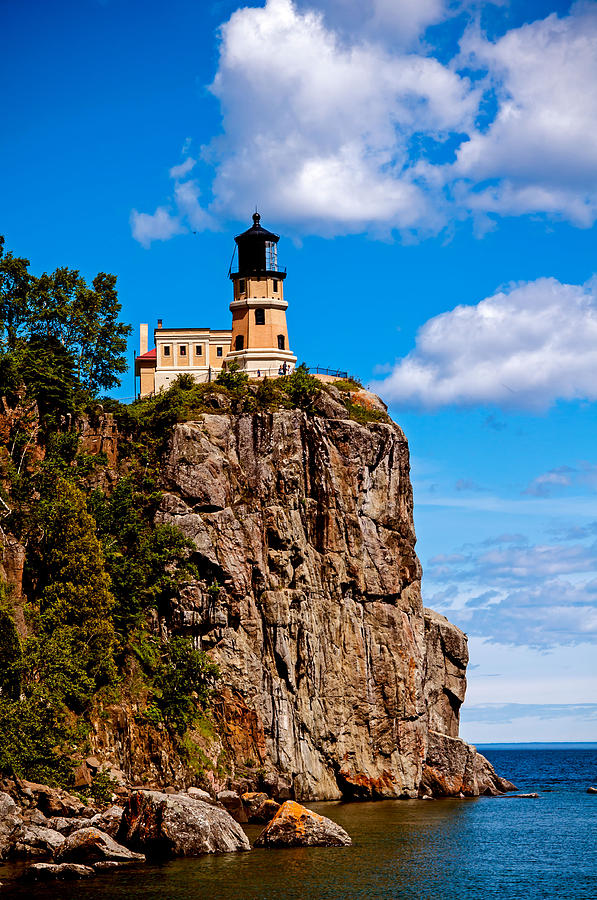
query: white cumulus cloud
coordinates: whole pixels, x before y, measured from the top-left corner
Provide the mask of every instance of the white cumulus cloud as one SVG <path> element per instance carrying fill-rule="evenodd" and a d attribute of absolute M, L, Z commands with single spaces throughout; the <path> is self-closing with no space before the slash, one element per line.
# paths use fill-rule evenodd
<path fill-rule="evenodd" d="M 217 209 L 236 214 L 257 200 L 275 219 L 292 219 L 321 232 L 354 231 L 381 224 L 386 228 L 436 227 L 439 219 L 416 180 L 409 160 L 408 143 L 414 132 L 425 132 L 440 140 L 455 130 L 471 129 L 479 100 L 469 81 L 432 58 L 399 52 L 391 53 L 378 44 L 341 41 L 335 31 L 325 25 L 323 14 L 311 11 L 300 12 L 290 0 L 269 0 L 263 8 L 242 8 L 221 29 L 222 40 L 219 67 L 211 89 L 222 106 L 225 136 L 216 143 L 218 166 L 214 187 Z"/>
<path fill-rule="evenodd" d="M 536 281 L 518 284 L 485 299 L 473 306 L 461 306 L 430 319 L 419 329 L 414 350 L 397 362 L 392 373 L 374 386 L 386 399 L 415 407 L 494 405 L 512 409 L 545 410 L 557 400 L 597 400 L 597 282 L 593 280 L 582 286 L 561 283 L 553 278 L 541 278 Z"/>
<path fill-rule="evenodd" d="M 597 3 L 576 3 L 567 16 L 553 14 L 490 39 L 470 20 L 472 3 L 443 0 L 266 0 L 264 5 L 242 6 L 219 29 L 219 63 L 210 90 L 220 103 L 223 132 L 200 150 L 202 164 L 213 168 L 201 207 L 212 217 L 204 223 L 244 217 L 255 202 L 267 211 L 268 217 L 301 233 L 332 235 L 368 232 L 384 237 L 396 230 L 404 236 L 437 234 L 452 221 L 473 217 L 481 234 L 499 216 L 538 214 L 588 228 L 597 219 Z M 194 167 L 186 142 L 183 162 L 171 168 L 171 175 L 181 185 Z M 449 61 L 445 55 L 457 28 L 462 32 L 459 50 Z M 195 227 L 183 207 L 180 219 Z M 435 25 L 436 50 L 428 26 Z M 458 11 L 461 17 L 441 25 Z M 195 222 L 203 218 L 195 208 Z"/>
<path fill-rule="evenodd" d="M 440 22 L 450 14 L 449 4 L 444 0 L 383 0 L 322 0 L 318 5 L 324 13 L 326 23 L 345 34 L 360 33 L 394 45 L 409 45 L 415 43 L 429 25 Z M 298 0 L 297 6 L 302 9 L 313 8 L 314 4 L 311 0 Z"/>
<path fill-rule="evenodd" d="M 597 4 L 581 3 L 574 6 L 570 15 L 560 18 L 555 14 L 508 32 L 497 41 L 491 42 L 474 27 L 466 32 L 461 45 L 462 62 L 487 73 L 486 88 L 494 90 L 498 103 L 497 114 L 485 132 L 476 131 L 459 148 L 456 161 L 449 174 L 451 178 L 464 176 L 473 187 L 459 201 L 471 208 L 504 214 L 544 212 L 563 216 L 580 226 L 592 225 L 597 215 Z"/>
<path fill-rule="evenodd" d="M 183 162 L 171 168 L 169 173 L 171 178 L 180 180 L 190 173 L 196 164 L 196 162 L 192 157 L 187 157 Z"/>
<path fill-rule="evenodd" d="M 165 241 L 186 230 L 177 217 L 173 216 L 165 207 L 159 206 L 153 214 L 141 213 L 134 208 L 131 213 L 130 222 L 133 237 L 147 249 L 154 240 Z"/>

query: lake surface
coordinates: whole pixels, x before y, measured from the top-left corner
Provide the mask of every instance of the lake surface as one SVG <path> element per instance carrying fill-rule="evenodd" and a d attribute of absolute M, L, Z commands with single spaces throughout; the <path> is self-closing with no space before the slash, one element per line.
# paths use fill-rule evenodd
<path fill-rule="evenodd" d="M 180 861 L 98 876 L 86 881 L 37 886 L 19 884 L 13 880 L 18 871 L 13 867 L 0 867 L 0 897 L 49 898 L 64 900 L 220 900 L 352 900 L 390 900 L 401 897 L 410 900 L 492 900 L 537 900 L 545 898 L 597 899 L 597 795 L 586 794 L 586 787 L 597 782 L 597 744 L 478 745 L 498 770 L 524 791 L 540 791 L 540 799 L 479 798 L 474 800 L 390 801 L 357 804 L 321 803 L 309 805 L 341 824 L 354 839 L 352 848 L 265 850 Z M 252 840 L 259 832 L 259 827 L 246 828 Z"/>

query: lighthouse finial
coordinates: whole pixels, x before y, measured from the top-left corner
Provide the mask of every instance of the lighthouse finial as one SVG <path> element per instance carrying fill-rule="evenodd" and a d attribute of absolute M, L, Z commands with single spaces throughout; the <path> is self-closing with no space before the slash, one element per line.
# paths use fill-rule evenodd
<path fill-rule="evenodd" d="M 253 218 L 253 222 L 255 226 L 258 226 L 260 222 L 260 215 L 256 210 L 252 217 Z"/>

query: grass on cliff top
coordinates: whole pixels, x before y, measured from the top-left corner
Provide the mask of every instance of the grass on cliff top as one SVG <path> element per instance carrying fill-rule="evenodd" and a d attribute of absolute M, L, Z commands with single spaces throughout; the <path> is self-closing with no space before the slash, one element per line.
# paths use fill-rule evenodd
<path fill-rule="evenodd" d="M 333 382 L 333 386 L 340 391 L 357 391 L 363 388 L 362 382 L 355 376 L 349 376 L 344 379 L 339 379 Z"/>
<path fill-rule="evenodd" d="M 246 414 L 283 409 L 298 409 L 321 415 L 317 401 L 322 392 L 329 393 L 346 407 L 347 417 L 362 424 L 389 421 L 387 415 L 353 400 L 349 394 L 363 388 L 359 380 L 352 376 L 330 385 L 324 384 L 310 374 L 303 363 L 289 376 L 250 382 L 247 374 L 234 368 L 222 372 L 214 382 L 199 384 L 188 374 L 180 375 L 168 389 L 151 396 L 142 398 L 127 406 L 109 399 L 104 402 L 104 409 L 114 412 L 121 430 L 154 442 L 157 449 L 161 448 L 176 423 L 189 421 L 204 413 L 219 413 Z"/>

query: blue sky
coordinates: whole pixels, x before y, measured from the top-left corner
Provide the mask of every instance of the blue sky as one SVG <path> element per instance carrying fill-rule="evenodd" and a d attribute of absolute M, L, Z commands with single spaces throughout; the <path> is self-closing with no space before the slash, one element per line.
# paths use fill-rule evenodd
<path fill-rule="evenodd" d="M 125 319 L 136 326 L 129 354 L 137 347 L 138 322 L 227 327 L 230 286 L 226 277 L 234 241 L 258 203 L 265 225 L 281 234 L 280 261 L 289 268 L 286 289 L 291 346 L 305 362 L 344 368 L 375 384 L 410 440 L 424 599 L 470 634 L 471 668 L 462 732 L 467 739 L 480 741 L 597 740 L 595 633 L 597 629 L 597 461 L 595 434 L 597 387 L 597 125 L 597 4 L 428 0 L 263 0 L 247 3 L 180 0 L 1 0 L 0 60 L 5 88 L 1 129 L 0 226 L 10 249 L 29 258 L 36 273 L 66 264 L 91 277 L 99 270 L 117 273 Z M 132 396 L 132 376 L 124 378 L 120 397 Z"/>

